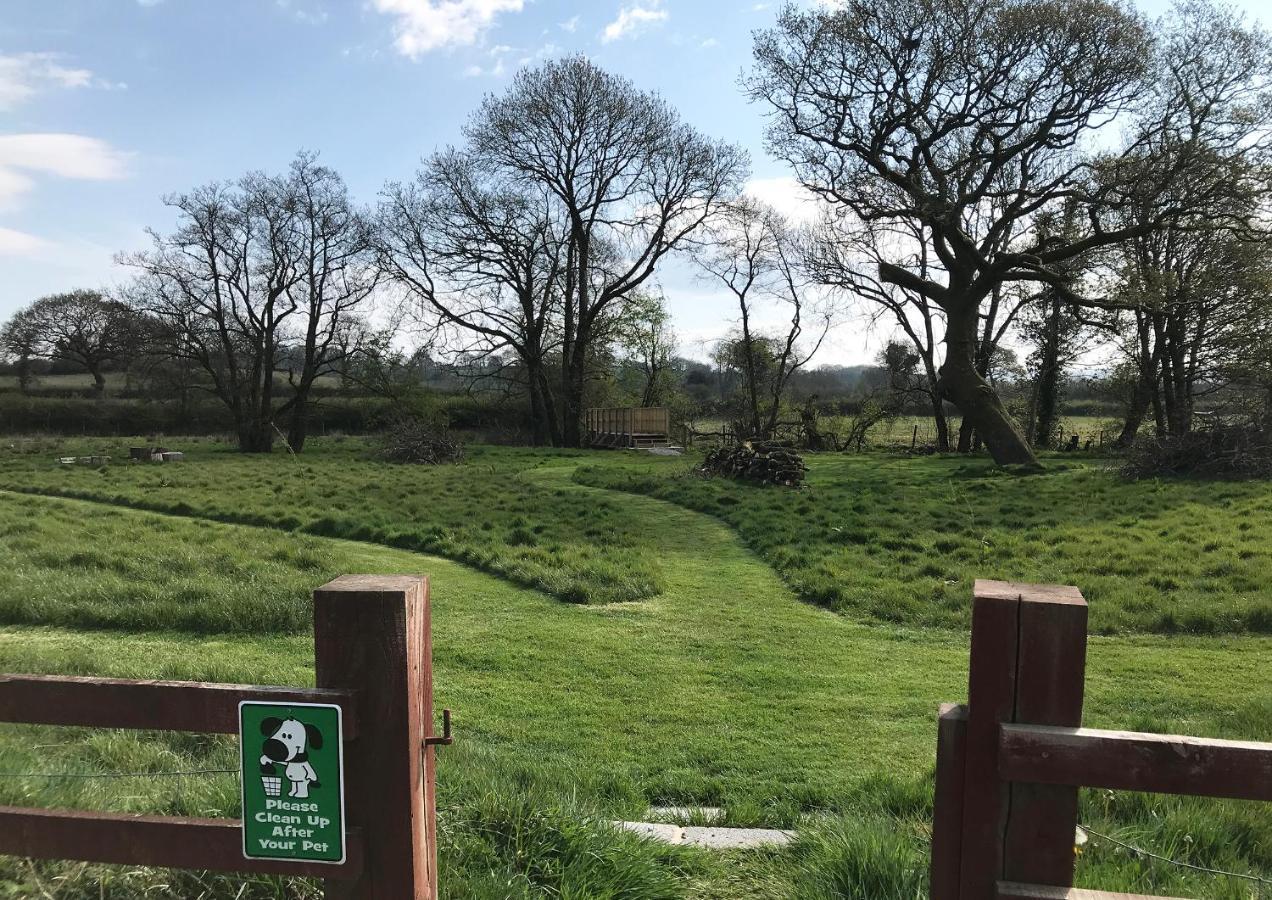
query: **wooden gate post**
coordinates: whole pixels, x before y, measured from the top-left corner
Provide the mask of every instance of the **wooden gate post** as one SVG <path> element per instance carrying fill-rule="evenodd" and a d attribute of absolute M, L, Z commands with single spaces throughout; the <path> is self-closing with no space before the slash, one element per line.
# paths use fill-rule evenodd
<path fill-rule="evenodd" d="M 938 716 L 938 732 L 930 874 L 930 900 L 959 900 L 960 890 L 966 756 L 967 706 L 947 703 L 941 705 Z"/>
<path fill-rule="evenodd" d="M 355 881 L 326 880 L 326 897 L 347 900 L 433 900 L 437 894 L 433 749 L 423 747 L 424 737 L 431 735 L 432 707 L 428 579 L 416 576 L 349 576 L 340 577 L 314 592 L 315 667 L 318 687 L 356 690 L 360 724 L 357 736 L 346 744 L 345 791 L 348 825 L 361 828 L 366 858 L 361 876 Z"/>
<path fill-rule="evenodd" d="M 1075 587 L 1033 585 L 977 580 L 974 589 L 965 770 L 960 900 L 993 900 L 999 880 L 1062 886 L 1072 886 L 1078 788 L 1058 785 L 1012 784 L 1002 779 L 999 770 L 1000 724 L 1008 722 L 1075 727 L 1081 725 L 1086 645 L 1087 603 Z"/>

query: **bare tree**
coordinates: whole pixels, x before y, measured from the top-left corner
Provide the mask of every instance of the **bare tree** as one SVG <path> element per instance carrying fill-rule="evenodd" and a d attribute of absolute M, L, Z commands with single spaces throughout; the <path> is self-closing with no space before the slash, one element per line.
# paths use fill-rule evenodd
<path fill-rule="evenodd" d="M 306 413 L 315 380 L 335 370 L 358 343 L 349 334 L 360 323 L 354 312 L 370 298 L 377 280 L 368 217 L 351 203 L 343 180 L 333 170 L 318 165 L 314 154 L 300 153 L 286 175 L 248 174 L 232 184 L 215 183 L 164 199 L 178 213 L 178 229 L 166 236 L 152 231 L 153 249 L 121 256 L 119 261 L 140 271 L 131 295 L 134 304 L 159 322 L 159 352 L 195 363 L 206 377 L 213 393 L 231 410 L 242 452 L 270 452 L 281 417 L 290 416 L 288 443 L 299 453 L 306 434 Z"/>
<path fill-rule="evenodd" d="M 512 183 L 469 153 L 451 150 L 433 156 L 412 183 L 387 185 L 379 213 L 380 264 L 393 282 L 404 288 L 422 315 L 455 335 L 460 353 L 470 359 L 487 359 L 511 349 L 524 370 L 536 443 L 562 444 L 561 428 L 548 366 L 553 353 L 559 352 L 565 246 L 553 196 L 537 185 Z"/>
<path fill-rule="evenodd" d="M 563 363 L 561 394 L 563 442 L 576 447 L 581 441 L 580 423 L 591 356 L 604 339 L 604 321 L 622 318 L 614 312 L 651 277 L 662 260 L 685 243 L 736 190 L 746 170 L 746 156 L 734 146 L 709 140 L 683 121 L 663 99 L 601 69 L 582 56 L 556 60 L 519 72 L 505 95 L 487 97 L 464 130 L 473 152 L 487 164 L 523 185 L 548 191 L 558 206 L 565 229 L 566 256 L 562 290 L 561 343 Z"/>
<path fill-rule="evenodd" d="M 17 359 L 23 391 L 29 381 L 29 363 L 32 358 L 43 358 L 71 363 L 82 368 L 93 377 L 96 396 L 103 397 L 106 388 L 105 372 L 109 366 L 125 361 L 138 349 L 141 336 L 141 324 L 136 314 L 125 304 L 107 298 L 95 290 L 76 290 L 42 298 L 15 314 L 0 334 L 0 343 L 6 353 Z"/>
<path fill-rule="evenodd" d="M 884 282 L 879 277 L 879 262 L 908 254 L 912 256 L 911 267 L 922 275 L 928 271 L 928 242 L 921 237 L 921 227 L 912 222 L 900 223 L 896 233 L 884 228 L 852 227 L 841 217 L 826 215 L 815 232 L 808 257 L 811 274 L 818 282 L 838 289 L 873 306 L 872 323 L 885 316 L 905 335 L 923 367 L 924 379 L 923 391 L 931 411 L 936 431 L 938 451 L 946 452 L 951 449 L 950 430 L 939 385 L 941 343 L 944 337 L 945 319 L 941 309 L 916 292 L 899 285 Z"/>
<path fill-rule="evenodd" d="M 747 400 L 748 428 L 753 437 L 770 438 L 781 411 L 781 402 L 791 377 L 814 357 L 828 333 L 832 318 L 828 306 L 814 302 L 801 268 L 806 251 L 801 237 L 787 220 L 774 209 L 749 197 L 723 205 L 709 228 L 710 240 L 705 251 L 694 257 L 707 276 L 723 284 L 733 296 L 739 309 L 739 339 L 736 344 Z M 755 319 L 763 307 L 776 305 L 785 309 L 790 323 L 781 337 L 771 338 L 759 333 Z M 811 346 L 800 345 L 811 318 L 812 322 Z M 766 358 L 768 372 L 761 372 L 761 356 Z"/>
<path fill-rule="evenodd" d="M 984 358 L 982 305 L 1015 281 L 1041 282 L 1065 289 L 1064 262 L 1154 230 L 1190 208 L 1195 198 L 1184 191 L 1145 220 L 1111 226 L 1107 213 L 1133 204 L 1135 194 L 1177 183 L 1182 171 L 1214 155 L 1239 155 L 1258 128 L 1234 115 L 1230 102 L 1209 103 L 1191 87 L 1208 82 L 1214 48 L 1172 59 L 1169 43 L 1158 56 L 1149 26 L 1124 7 L 1105 0 L 905 0 L 887 4 L 850 0 L 839 7 L 804 10 L 788 5 L 775 28 L 758 35 L 749 92 L 771 108 L 770 148 L 792 164 L 805 187 L 872 227 L 911 223 L 932 249 L 926 274 L 906 258 L 879 261 L 879 281 L 905 288 L 941 309 L 947 321 L 940 391 L 957 405 L 1000 463 L 1036 463 L 1028 442 L 976 364 Z M 1075 204 L 1084 227 L 1070 238 L 1041 232 L 1035 222 L 1065 203 Z M 1126 145 L 1115 154 L 1095 152 L 1094 135 L 1118 117 L 1130 123 Z M 1258 82 L 1265 65 L 1214 87 L 1229 100 Z M 1145 156 L 1159 163 L 1147 169 L 1120 165 Z"/>

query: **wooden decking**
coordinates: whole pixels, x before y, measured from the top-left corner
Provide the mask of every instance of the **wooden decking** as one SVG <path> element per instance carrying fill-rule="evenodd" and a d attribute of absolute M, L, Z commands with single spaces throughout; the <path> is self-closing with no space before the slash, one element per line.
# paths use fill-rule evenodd
<path fill-rule="evenodd" d="M 588 444 L 593 447 L 637 449 L 664 447 L 669 446 L 670 421 L 668 409 L 659 407 L 623 407 L 619 408 L 591 408 L 585 412 L 585 424 Z"/>

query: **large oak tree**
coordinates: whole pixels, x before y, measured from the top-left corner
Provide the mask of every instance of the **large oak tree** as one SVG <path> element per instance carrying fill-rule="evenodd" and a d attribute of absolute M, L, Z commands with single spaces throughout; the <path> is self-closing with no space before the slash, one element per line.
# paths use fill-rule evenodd
<path fill-rule="evenodd" d="M 770 109 L 769 146 L 792 165 L 804 186 L 869 227 L 910 227 L 929 243 L 926 273 L 904 258 L 877 261 L 878 280 L 904 288 L 940 309 L 946 320 L 945 357 L 940 372 L 940 393 L 956 404 L 1000 463 L 1035 463 L 1030 445 L 977 365 L 984 309 L 1012 283 L 1033 281 L 1068 290 L 1067 263 L 1090 252 L 1154 230 L 1185 212 L 1196 198 L 1182 190 L 1144 219 L 1114 223 L 1110 212 L 1127 208 L 1144 191 L 1160 194 L 1211 152 L 1241 153 L 1230 139 L 1242 130 L 1225 102 L 1208 102 L 1214 48 L 1169 60 L 1170 44 L 1158 45 L 1148 24 L 1127 8 L 1107 0 L 900 0 L 888 4 L 851 0 L 835 7 L 785 8 L 776 27 L 757 36 L 749 93 Z M 1068 203 L 1077 208 L 1084 227 L 1062 235 L 1036 226 Z M 1122 165 L 1147 158 L 1155 165 Z"/>

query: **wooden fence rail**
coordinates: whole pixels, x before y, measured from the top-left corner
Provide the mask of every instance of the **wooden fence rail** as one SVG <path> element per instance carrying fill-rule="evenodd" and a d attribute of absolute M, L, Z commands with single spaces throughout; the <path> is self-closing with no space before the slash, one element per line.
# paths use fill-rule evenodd
<path fill-rule="evenodd" d="M 426 900 L 436 897 L 435 780 L 432 719 L 431 636 L 427 578 L 400 576 L 343 576 L 314 592 L 315 688 L 0 674 L 0 722 L 222 733 L 237 733 L 240 701 L 338 704 L 343 719 L 346 820 L 345 861 L 339 864 L 244 858 L 240 820 L 119 814 L 0 806 L 0 853 L 33 858 L 72 859 L 106 863 L 312 876 L 326 878 L 326 896 L 357 900 Z"/>
<path fill-rule="evenodd" d="M 975 582 L 968 705 L 943 704 L 938 715 L 937 764 L 931 872 L 932 900 L 1134 900 L 1130 895 L 1072 888 L 1078 787 L 1090 787 L 1272 801 L 1272 744 L 1081 728 L 1085 667 L 1087 604 L 1076 588 L 979 581 Z"/>

